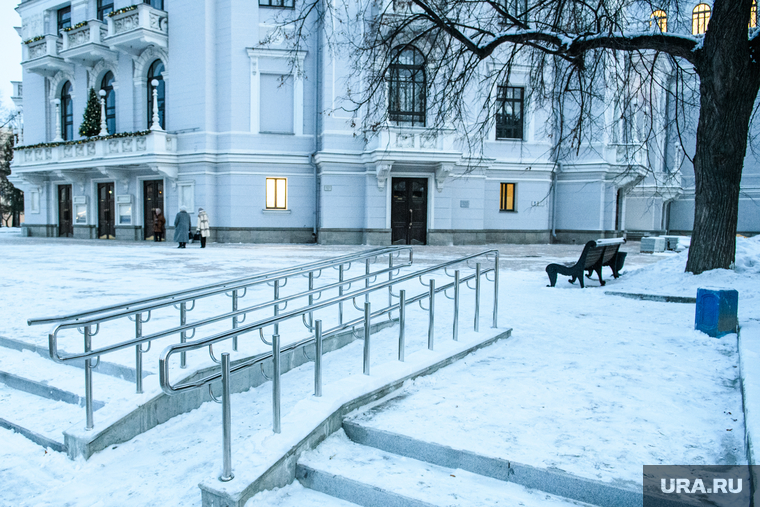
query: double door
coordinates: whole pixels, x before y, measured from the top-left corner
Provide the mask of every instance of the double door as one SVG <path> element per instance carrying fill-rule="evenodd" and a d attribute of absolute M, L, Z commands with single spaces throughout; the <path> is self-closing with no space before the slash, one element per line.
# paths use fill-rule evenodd
<path fill-rule="evenodd" d="M 391 224 L 392 232 L 392 244 L 413 245 L 426 245 L 428 179 L 422 178 L 392 178 Z"/>
<path fill-rule="evenodd" d="M 114 182 L 108 182 L 106 183 L 98 183 L 98 239 L 115 239 L 115 207 Z"/>
<path fill-rule="evenodd" d="M 154 230 L 153 226 L 154 220 L 154 210 L 161 209 L 162 213 L 164 212 L 163 193 L 163 180 L 147 180 L 143 182 L 143 211 L 144 239 L 150 241 L 154 240 Z"/>
<path fill-rule="evenodd" d="M 73 233 L 72 190 L 72 185 L 58 185 L 58 216 L 59 236 L 64 237 L 73 237 Z"/>

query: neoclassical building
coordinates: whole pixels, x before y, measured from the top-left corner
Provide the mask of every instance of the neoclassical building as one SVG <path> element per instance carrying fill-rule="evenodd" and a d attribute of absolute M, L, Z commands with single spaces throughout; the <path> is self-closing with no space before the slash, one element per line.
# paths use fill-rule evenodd
<path fill-rule="evenodd" d="M 347 65 L 314 36 L 295 53 L 274 36 L 277 16 L 294 0 L 24 0 L 16 7 L 22 18 L 23 82 L 17 84 L 20 108 L 23 84 L 24 133 L 13 162 L 13 181 L 25 191 L 25 226 L 31 235 L 110 239 L 152 240 L 152 210 L 162 208 L 170 224 L 180 207 L 207 209 L 213 240 L 221 242 L 307 242 L 361 244 L 425 244 L 579 242 L 599 237 L 690 231 L 693 212 L 693 175 L 687 159 L 667 140 L 661 140 L 660 155 L 629 149 L 637 140 L 621 135 L 610 112 L 610 127 L 600 132 L 593 146 L 557 163 L 545 132 L 550 113 L 528 102 L 528 69 L 514 68 L 510 81 L 498 87 L 499 112 L 474 169 L 456 141 L 458 132 L 428 127 L 425 72 L 431 63 L 417 47 L 400 49 L 391 70 L 387 122 L 369 141 L 357 134 L 352 118 L 334 105 L 344 93 Z M 759 165 L 749 158 L 739 226 L 741 232 L 754 233 L 760 229 Z M 103 119 L 99 136 L 87 138 L 79 134 L 90 88 L 102 98 Z M 709 4 L 694 4 L 694 14 L 709 18 Z"/>

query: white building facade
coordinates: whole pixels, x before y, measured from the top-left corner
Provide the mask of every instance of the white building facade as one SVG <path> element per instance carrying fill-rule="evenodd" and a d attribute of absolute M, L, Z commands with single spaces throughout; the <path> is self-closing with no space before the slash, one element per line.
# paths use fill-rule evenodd
<path fill-rule="evenodd" d="M 426 127 L 425 111 L 405 103 L 369 141 L 358 135 L 352 118 L 335 107 L 344 91 L 347 66 L 318 40 L 309 40 L 296 54 L 271 37 L 278 16 L 291 0 L 145 0 L 25 0 L 16 8 L 22 17 L 23 83 L 24 133 L 13 162 L 13 182 L 25 191 L 25 226 L 32 236 L 68 236 L 97 239 L 153 240 L 152 214 L 155 207 L 164 210 L 170 240 L 172 219 L 182 205 L 192 213 L 202 206 L 209 214 L 212 241 L 348 244 L 440 244 L 581 242 L 601 237 L 690 230 L 693 213 L 693 176 L 672 149 L 659 161 L 618 138 L 613 127 L 600 132 L 597 144 L 558 164 L 551 158 L 552 146 L 544 131 L 550 113 L 528 103 L 528 71 L 518 69 L 500 91 L 505 120 L 497 120 L 484 145 L 483 156 L 475 167 L 458 147 L 456 132 Z M 754 160 L 748 158 L 739 232 L 758 233 L 760 173 Z M 90 88 L 103 94 L 101 135 L 89 138 L 78 135 Z"/>

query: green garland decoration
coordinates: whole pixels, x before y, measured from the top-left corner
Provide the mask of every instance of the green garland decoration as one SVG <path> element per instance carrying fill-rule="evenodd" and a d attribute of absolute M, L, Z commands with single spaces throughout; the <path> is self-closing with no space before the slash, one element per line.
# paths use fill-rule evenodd
<path fill-rule="evenodd" d="M 142 137 L 151 133 L 151 130 L 145 130 L 143 131 L 118 133 L 106 136 L 97 136 L 90 138 L 71 141 L 45 143 L 41 143 L 33 145 L 19 146 L 13 148 L 17 151 L 40 148 L 50 148 L 60 146 L 68 146 L 85 144 L 90 142 L 122 138 L 137 137 Z"/>

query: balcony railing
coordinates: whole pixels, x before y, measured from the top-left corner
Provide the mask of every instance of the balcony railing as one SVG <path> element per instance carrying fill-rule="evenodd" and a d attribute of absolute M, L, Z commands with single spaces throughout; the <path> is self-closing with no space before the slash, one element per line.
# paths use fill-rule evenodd
<path fill-rule="evenodd" d="M 65 62 L 61 54 L 63 46 L 63 37 L 52 34 L 47 34 L 35 40 L 23 44 L 22 57 L 22 66 L 27 71 L 40 74 L 44 76 L 51 77 L 59 71 L 72 71 L 73 67 L 69 63 Z"/>
<path fill-rule="evenodd" d="M 117 12 L 108 18 L 108 34 L 107 43 L 113 49 L 119 49 L 137 55 L 150 45 L 155 45 L 162 48 L 168 48 L 168 17 L 167 12 L 155 8 L 148 4 L 141 3 Z"/>
<path fill-rule="evenodd" d="M 101 59 L 115 59 L 115 53 L 109 49 L 105 41 L 108 34 L 108 29 L 107 24 L 98 20 L 90 20 L 77 28 L 63 32 L 63 46 L 60 54 L 69 61 L 77 61 L 89 66 Z"/>
<path fill-rule="evenodd" d="M 368 146 L 368 151 L 383 150 L 419 151 L 425 150 L 448 152 L 454 151 L 455 131 L 450 129 L 437 129 L 420 127 L 388 126 L 371 139 Z"/>
<path fill-rule="evenodd" d="M 144 134 L 139 133 L 128 137 L 108 137 L 61 143 L 50 143 L 27 147 L 21 146 L 15 149 L 13 164 L 14 171 L 27 169 L 42 170 L 50 169 L 53 163 L 57 169 L 70 165 L 82 168 L 121 164 L 150 164 L 154 162 L 172 163 L 177 150 L 176 137 L 160 131 L 152 131 Z"/>

